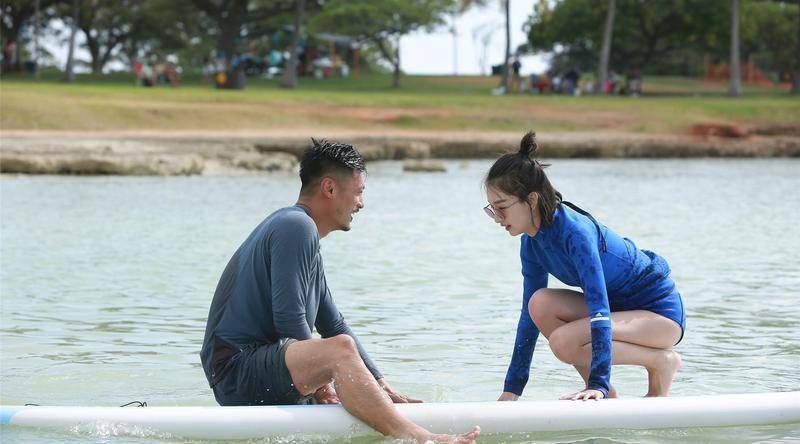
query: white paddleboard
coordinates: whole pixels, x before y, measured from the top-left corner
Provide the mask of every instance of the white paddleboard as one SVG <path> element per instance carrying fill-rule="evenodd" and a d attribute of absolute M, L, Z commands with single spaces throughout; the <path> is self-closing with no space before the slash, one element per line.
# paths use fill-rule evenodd
<path fill-rule="evenodd" d="M 800 392 L 652 398 L 634 398 L 579 402 L 574 401 L 474 402 L 408 404 L 397 404 L 398 410 L 413 421 L 436 433 L 464 433 L 479 424 L 483 434 L 581 430 L 592 429 L 642 429 L 760 425 L 800 422 Z M 317 405 L 309 406 L 209 407 L 121 407 L 19 406 L 0 406 L 0 421 L 3 427 L 22 426 L 45 428 L 81 428 L 114 427 L 116 434 L 158 434 L 169 437 L 204 439 L 244 439 L 292 435 L 358 436 L 377 435 L 375 431 L 349 414 L 339 405 Z"/>

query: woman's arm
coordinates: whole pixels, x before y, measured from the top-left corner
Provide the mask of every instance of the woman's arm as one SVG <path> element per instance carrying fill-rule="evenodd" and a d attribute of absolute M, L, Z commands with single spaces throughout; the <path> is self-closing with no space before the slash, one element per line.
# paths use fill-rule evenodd
<path fill-rule="evenodd" d="M 612 359 L 612 335 L 610 311 L 605 279 L 596 238 L 596 233 L 588 232 L 577 232 L 567 237 L 567 248 L 578 272 L 589 314 L 592 351 L 589 376 L 587 389 L 600 391 L 607 398 L 610 384 L 610 374 Z"/>
<path fill-rule="evenodd" d="M 530 369 L 534 348 L 540 332 L 529 315 L 528 305 L 534 292 L 547 286 L 548 273 L 536 260 L 530 257 L 530 252 L 523 236 L 520 255 L 522 263 L 523 287 L 522 307 L 518 323 L 514 348 L 511 361 L 508 368 L 504 386 L 504 393 L 509 393 L 520 396 L 529 378 Z M 510 399 L 507 395 L 505 399 Z"/>

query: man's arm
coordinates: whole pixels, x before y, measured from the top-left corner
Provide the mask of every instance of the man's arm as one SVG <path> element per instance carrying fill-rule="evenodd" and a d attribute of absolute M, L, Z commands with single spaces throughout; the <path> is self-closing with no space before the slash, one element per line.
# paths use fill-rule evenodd
<path fill-rule="evenodd" d="M 273 318 L 275 328 L 279 337 L 306 340 L 312 337 L 306 317 L 306 300 L 311 272 L 317 252 L 318 241 L 315 235 L 315 227 L 309 227 L 304 221 L 288 217 L 276 222 L 275 230 L 270 237 L 269 252 L 270 261 L 269 265 Z"/>

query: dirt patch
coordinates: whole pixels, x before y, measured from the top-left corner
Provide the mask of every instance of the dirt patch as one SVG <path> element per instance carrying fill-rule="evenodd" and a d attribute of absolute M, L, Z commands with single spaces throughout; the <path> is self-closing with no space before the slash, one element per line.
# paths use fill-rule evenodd
<path fill-rule="evenodd" d="M 733 138 L 739 139 L 748 137 L 749 135 L 746 129 L 737 125 L 723 124 L 696 124 L 691 127 L 690 133 L 695 136 L 702 137 L 710 137 Z"/>

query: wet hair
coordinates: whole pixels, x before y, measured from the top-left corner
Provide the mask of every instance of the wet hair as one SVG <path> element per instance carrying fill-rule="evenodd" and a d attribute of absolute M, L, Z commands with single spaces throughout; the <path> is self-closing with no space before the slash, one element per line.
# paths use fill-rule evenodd
<path fill-rule="evenodd" d="M 537 158 L 539 147 L 536 141 L 536 135 L 531 130 L 521 139 L 519 150 L 515 152 L 506 153 L 496 160 L 485 177 L 484 184 L 485 188 L 493 187 L 518 198 L 530 205 L 529 194 L 535 191 L 538 196 L 536 209 L 539 213 L 542 222 L 546 227 L 552 223 L 554 213 L 563 196 L 552 186 L 543 169 L 550 165 L 539 162 Z"/>
<path fill-rule="evenodd" d="M 355 171 L 365 172 L 366 168 L 364 159 L 354 146 L 348 144 L 330 141 L 324 139 L 318 140 L 312 138 L 310 147 L 305 150 L 300 162 L 301 194 L 308 192 L 311 186 L 327 175 L 334 174 L 351 174 Z"/>

